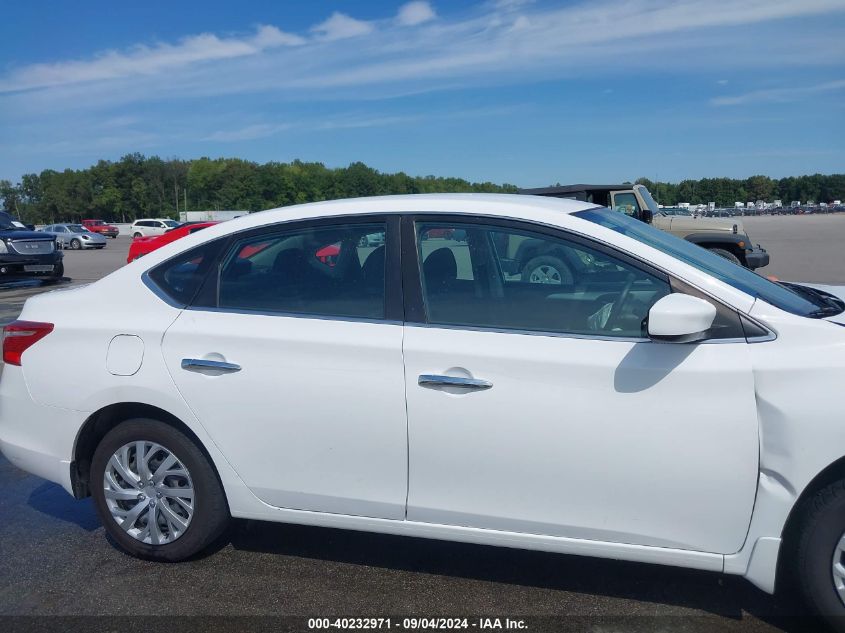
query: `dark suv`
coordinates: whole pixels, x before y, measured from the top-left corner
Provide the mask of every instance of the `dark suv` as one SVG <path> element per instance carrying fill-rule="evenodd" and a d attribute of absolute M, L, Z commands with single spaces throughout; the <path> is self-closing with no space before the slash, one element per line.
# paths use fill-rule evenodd
<path fill-rule="evenodd" d="M 63 253 L 56 248 L 55 237 L 46 233 L 31 231 L 17 225 L 7 212 L 0 211 L 0 282 L 24 279 L 41 279 L 58 280 L 64 276 Z"/>

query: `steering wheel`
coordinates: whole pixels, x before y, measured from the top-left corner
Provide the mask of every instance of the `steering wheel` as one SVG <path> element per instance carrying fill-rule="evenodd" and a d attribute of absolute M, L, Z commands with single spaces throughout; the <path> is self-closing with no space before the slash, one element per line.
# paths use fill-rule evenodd
<path fill-rule="evenodd" d="M 630 295 L 630 293 L 636 277 L 633 273 L 629 273 L 627 277 L 626 282 L 619 296 L 614 302 L 610 310 L 604 329 L 608 329 L 613 326 L 622 314 L 622 309 L 625 305 Z"/>

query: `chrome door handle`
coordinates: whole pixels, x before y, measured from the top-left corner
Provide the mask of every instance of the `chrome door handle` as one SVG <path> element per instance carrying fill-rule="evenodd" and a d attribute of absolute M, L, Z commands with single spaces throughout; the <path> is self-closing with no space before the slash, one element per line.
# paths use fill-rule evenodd
<path fill-rule="evenodd" d="M 417 383 L 421 386 L 449 386 L 477 390 L 485 390 L 493 387 L 493 383 L 485 380 L 470 378 L 441 375 L 420 375 Z"/>
<path fill-rule="evenodd" d="M 208 370 L 215 370 L 226 373 L 231 373 L 241 371 L 241 366 L 237 364 L 219 361 L 200 359 L 193 359 L 187 358 L 181 360 L 181 368 L 187 370 L 191 371 L 207 369 Z"/>

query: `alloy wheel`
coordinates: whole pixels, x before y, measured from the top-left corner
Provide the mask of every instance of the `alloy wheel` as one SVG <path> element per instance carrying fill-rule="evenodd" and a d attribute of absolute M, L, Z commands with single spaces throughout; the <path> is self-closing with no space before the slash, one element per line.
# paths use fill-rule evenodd
<path fill-rule="evenodd" d="M 840 599 L 845 605 L 845 532 L 839 539 L 834 549 L 832 564 L 832 570 L 833 582 Z"/>
<path fill-rule="evenodd" d="M 172 452 L 160 444 L 148 441 L 136 441 L 124 445 L 111 456 L 105 470 L 103 481 L 105 501 L 113 519 L 128 534 L 138 541 L 153 545 L 163 545 L 174 541 L 183 535 L 189 527 L 195 511 L 195 492 L 189 471 Z"/>
<path fill-rule="evenodd" d="M 532 270 L 529 276 L 529 282 L 532 283 L 555 284 L 562 284 L 561 273 L 555 267 L 547 264 L 542 264 Z"/>

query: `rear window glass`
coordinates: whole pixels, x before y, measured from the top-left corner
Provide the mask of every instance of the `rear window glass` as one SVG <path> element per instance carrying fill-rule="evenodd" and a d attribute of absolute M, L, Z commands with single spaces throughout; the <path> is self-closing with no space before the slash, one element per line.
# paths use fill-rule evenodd
<path fill-rule="evenodd" d="M 212 267 L 223 244 L 223 240 L 214 240 L 183 253 L 161 264 L 150 271 L 149 276 L 155 286 L 171 299 L 173 303 L 183 306 L 190 304 Z"/>
<path fill-rule="evenodd" d="M 384 317 L 385 303 L 385 271 L 386 257 L 384 224 L 355 224 L 314 227 L 264 234 L 237 241 L 229 250 L 220 267 L 217 307 L 226 309 L 380 319 Z"/>

